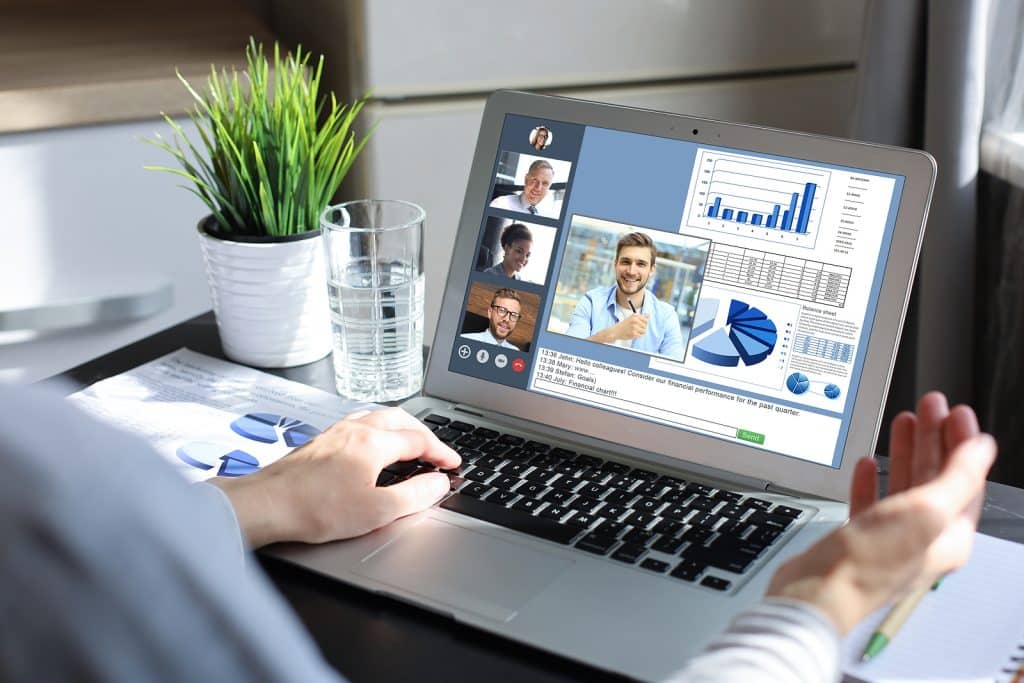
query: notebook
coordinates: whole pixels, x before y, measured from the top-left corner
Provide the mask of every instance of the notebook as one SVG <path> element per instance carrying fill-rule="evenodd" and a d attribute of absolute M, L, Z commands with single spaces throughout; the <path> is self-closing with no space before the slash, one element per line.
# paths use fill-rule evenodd
<path fill-rule="evenodd" d="M 859 457 L 872 453 L 934 183 L 935 161 L 922 152 L 552 96 L 499 91 L 487 99 L 422 394 L 402 405 L 464 456 L 451 496 L 429 511 L 357 539 L 320 547 L 290 546 L 270 551 L 321 574 L 422 607 L 489 632 L 636 679 L 664 680 L 725 629 L 735 615 L 759 601 L 775 569 L 845 520 L 849 477 Z M 427 257 L 449 251 L 426 219 Z M 384 301 L 382 315 L 402 331 L 410 317 Z M 426 297 L 441 295 L 438 282 L 429 282 Z"/>
<path fill-rule="evenodd" d="M 1024 591 L 1021 583 L 1024 576 L 1024 545 L 976 533 L 974 550 L 967 565 L 946 577 L 937 589 L 928 593 L 885 650 L 872 661 L 863 664 L 860 659 L 870 635 L 885 616 L 888 607 L 866 619 L 847 638 L 844 644 L 844 669 L 847 680 L 874 683 L 913 681 L 1019 681 L 1024 660 Z"/>

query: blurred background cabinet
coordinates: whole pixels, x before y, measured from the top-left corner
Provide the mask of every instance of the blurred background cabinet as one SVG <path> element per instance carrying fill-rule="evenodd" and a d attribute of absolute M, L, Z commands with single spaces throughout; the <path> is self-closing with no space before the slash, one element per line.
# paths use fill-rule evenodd
<path fill-rule="evenodd" d="M 426 207 L 427 339 L 433 335 L 485 97 L 496 88 L 514 88 L 837 135 L 848 133 L 864 14 L 864 0 L 725 0 L 690 2 L 565 0 L 557 3 L 523 0 L 517 3 L 385 0 L 186 0 L 160 6 L 123 0 L 0 0 L 0 224 L 0 313 L 26 306 L 58 306 L 96 298 L 148 296 L 153 309 L 138 319 L 64 330 L 0 332 L 0 380 L 31 381 L 60 371 L 210 308 L 195 227 L 205 208 L 169 176 L 143 171 L 144 163 L 168 164 L 169 158 L 138 140 L 162 128 L 159 111 L 182 114 L 188 102 L 173 73 L 177 66 L 192 79 L 203 77 L 209 63 L 238 64 L 249 33 L 326 54 L 326 83 L 344 99 L 372 93 L 364 121 L 379 125 L 341 194 L 347 198 L 365 196 L 408 199 Z"/>

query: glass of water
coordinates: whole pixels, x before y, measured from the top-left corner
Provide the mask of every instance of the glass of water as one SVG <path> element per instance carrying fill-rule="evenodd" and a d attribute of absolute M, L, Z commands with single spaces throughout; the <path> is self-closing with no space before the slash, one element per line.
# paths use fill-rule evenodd
<path fill-rule="evenodd" d="M 422 257 L 424 210 L 418 205 L 405 201 L 368 199 L 348 202 L 328 207 L 320 216 L 325 246 L 333 338 L 333 361 L 338 392 L 343 396 L 364 401 L 379 402 L 400 400 L 418 392 L 422 386 L 423 362 L 424 279 Z"/>

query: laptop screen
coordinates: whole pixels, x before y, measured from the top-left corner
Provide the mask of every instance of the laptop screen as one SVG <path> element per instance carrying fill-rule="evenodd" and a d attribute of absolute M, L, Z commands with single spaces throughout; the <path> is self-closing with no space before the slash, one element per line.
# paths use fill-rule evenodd
<path fill-rule="evenodd" d="M 504 122 L 449 366 L 451 371 L 831 467 L 839 467 L 904 182 L 903 176 L 597 127 L 508 115 Z"/>

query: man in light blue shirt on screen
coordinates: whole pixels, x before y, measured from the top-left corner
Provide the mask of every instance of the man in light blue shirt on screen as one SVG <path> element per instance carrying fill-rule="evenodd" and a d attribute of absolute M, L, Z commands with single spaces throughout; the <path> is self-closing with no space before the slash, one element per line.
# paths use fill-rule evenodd
<path fill-rule="evenodd" d="M 617 243 L 614 267 L 616 284 L 589 290 L 576 305 L 566 333 L 571 336 L 682 360 L 685 351 L 679 317 L 672 306 L 659 300 L 646 287 L 655 270 L 656 245 L 646 233 L 634 232 L 622 236 Z"/>

